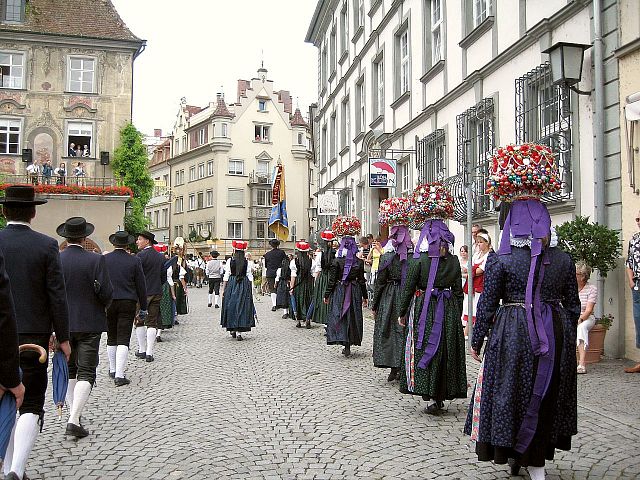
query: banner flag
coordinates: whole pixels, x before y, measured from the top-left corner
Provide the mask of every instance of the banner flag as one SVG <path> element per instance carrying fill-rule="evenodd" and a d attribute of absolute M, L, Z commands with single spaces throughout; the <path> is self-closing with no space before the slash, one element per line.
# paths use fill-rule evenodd
<path fill-rule="evenodd" d="M 289 230 L 286 203 L 285 181 L 284 172 L 284 166 L 280 164 L 275 168 L 272 186 L 272 209 L 269 220 L 269 228 L 276 236 L 280 241 L 286 241 L 289 236 Z"/>

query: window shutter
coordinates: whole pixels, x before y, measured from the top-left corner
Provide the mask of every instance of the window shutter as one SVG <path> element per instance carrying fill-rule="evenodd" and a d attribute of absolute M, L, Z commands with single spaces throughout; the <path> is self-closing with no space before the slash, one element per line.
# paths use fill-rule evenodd
<path fill-rule="evenodd" d="M 228 206 L 244 206 L 244 189 L 228 189 Z"/>

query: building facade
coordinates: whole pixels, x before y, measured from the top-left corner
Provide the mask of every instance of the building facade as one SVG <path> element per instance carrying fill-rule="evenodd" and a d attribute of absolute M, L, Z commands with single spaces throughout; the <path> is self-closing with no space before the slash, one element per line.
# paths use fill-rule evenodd
<path fill-rule="evenodd" d="M 313 184 L 313 159 L 310 149 L 310 130 L 299 110 L 293 111 L 291 95 L 286 90 L 275 91 L 273 82 L 267 78 L 267 69 L 260 68 L 252 80 L 239 80 L 236 103 L 227 104 L 222 94 L 218 94 L 216 101 L 203 108 L 187 105 L 184 99 L 180 106 L 172 136 L 172 154 L 169 160 L 172 202 L 171 219 L 171 237 L 181 236 L 190 241 L 197 250 L 203 251 L 211 247 L 213 240 L 219 250 L 230 253 L 232 239 L 249 239 L 251 249 L 258 252 L 266 249 L 268 240 L 274 236 L 268 227 L 272 201 L 271 196 L 272 171 L 279 162 L 284 166 L 290 237 L 284 245 L 291 247 L 295 241 L 310 236 L 309 210 L 315 190 Z"/>
<path fill-rule="evenodd" d="M 146 137 L 145 142 L 147 146 L 149 158 L 149 173 L 154 181 L 154 188 L 152 196 L 149 202 L 145 208 L 145 215 L 149 222 L 149 231 L 154 234 L 157 241 L 163 243 L 167 244 L 171 242 L 169 223 L 170 225 L 171 202 L 170 177 L 170 168 L 168 162 L 171 156 L 171 138 L 162 136 L 161 130 L 156 130 L 153 136 Z"/>
<path fill-rule="evenodd" d="M 461 246 L 470 233 L 463 227 L 467 208 L 464 190 L 464 172 L 469 170 L 473 185 L 472 211 L 474 222 L 483 224 L 497 241 L 499 231 L 496 204 L 485 192 L 488 158 L 496 146 L 529 141 L 549 144 L 557 153 L 564 189 L 547 202 L 555 224 L 583 215 L 594 217 L 618 231 L 622 228 L 619 97 L 618 65 L 613 53 L 618 46 L 618 1 L 554 0 L 465 0 L 447 3 L 443 0 L 319 0 L 305 40 L 318 48 L 318 105 L 312 122 L 319 167 L 319 194 L 337 195 L 339 213 L 352 213 L 362 218 L 364 232 L 378 233 L 377 211 L 380 200 L 389 196 L 408 195 L 419 182 L 441 180 L 452 189 L 456 203 L 456 220 L 449 223 Z M 585 51 L 580 88 L 592 94 L 582 95 L 562 84 L 554 86 L 547 50 L 559 42 L 594 44 L 594 4 L 603 4 L 597 16 L 602 23 L 604 114 L 601 127 L 594 129 L 594 48 Z M 393 188 L 373 188 L 369 187 L 369 158 L 383 158 L 397 161 L 397 181 Z M 623 299 L 618 294 L 622 268 L 609 274 L 601 301 L 616 318 L 624 317 Z M 618 322 L 607 337 L 607 354 L 616 355 L 623 353 Z M 597 135 L 604 135 L 604 155 L 596 159 Z M 598 204 L 596 184 L 604 188 L 604 201 Z M 596 160 L 604 165 L 603 175 L 598 176 Z M 332 217 L 319 217 L 321 224 Z"/>

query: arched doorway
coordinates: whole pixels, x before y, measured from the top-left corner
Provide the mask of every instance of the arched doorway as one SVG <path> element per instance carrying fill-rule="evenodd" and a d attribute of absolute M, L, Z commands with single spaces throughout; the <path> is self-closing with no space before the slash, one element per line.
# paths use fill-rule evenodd
<path fill-rule="evenodd" d="M 83 248 L 88 251 L 90 251 L 101 254 L 102 252 L 100 248 L 94 241 L 89 238 L 85 238 L 85 239 L 82 244 Z M 68 244 L 69 243 L 65 240 L 59 247 L 60 251 L 62 251 L 67 248 Z"/>

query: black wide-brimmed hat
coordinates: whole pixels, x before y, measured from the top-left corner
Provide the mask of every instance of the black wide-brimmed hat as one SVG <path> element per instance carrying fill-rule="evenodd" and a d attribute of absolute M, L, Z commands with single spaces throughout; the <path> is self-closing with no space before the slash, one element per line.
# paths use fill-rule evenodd
<path fill-rule="evenodd" d="M 138 236 L 141 236 L 149 240 L 151 244 L 155 244 L 159 243 L 155 240 L 155 236 L 154 234 L 147 231 L 143 231 L 139 233 L 138 232 Z"/>
<path fill-rule="evenodd" d="M 213 258 L 217 258 L 219 256 L 219 252 L 215 250 L 212 250 L 210 253 L 210 254 Z"/>
<path fill-rule="evenodd" d="M 35 198 L 35 190 L 33 186 L 27 185 L 13 185 L 7 187 L 5 190 L 5 196 L 0 199 L 0 204 L 4 204 L 10 206 L 24 206 L 41 205 L 47 203 L 47 200 Z"/>
<path fill-rule="evenodd" d="M 135 242 L 135 238 L 126 231 L 117 231 L 109 236 L 109 242 L 117 247 L 125 247 Z"/>
<path fill-rule="evenodd" d="M 274 238 L 269 240 L 269 244 L 273 247 L 276 248 L 280 245 L 280 241 L 279 240 Z"/>
<path fill-rule="evenodd" d="M 70 238 L 74 239 L 79 238 L 84 238 L 90 236 L 93 232 L 95 228 L 93 224 L 87 222 L 85 218 L 81 217 L 71 217 L 62 224 L 57 227 L 56 231 L 59 236 L 66 238 Z"/>

